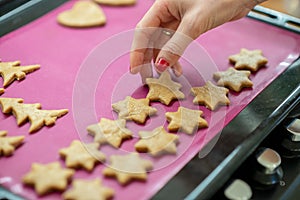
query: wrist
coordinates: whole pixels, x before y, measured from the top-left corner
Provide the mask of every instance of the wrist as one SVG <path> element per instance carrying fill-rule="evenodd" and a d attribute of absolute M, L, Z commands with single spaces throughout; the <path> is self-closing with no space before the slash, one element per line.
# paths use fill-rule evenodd
<path fill-rule="evenodd" d="M 244 0 L 243 2 L 245 3 L 246 7 L 250 8 L 251 9 L 255 6 L 264 2 L 268 0 Z"/>

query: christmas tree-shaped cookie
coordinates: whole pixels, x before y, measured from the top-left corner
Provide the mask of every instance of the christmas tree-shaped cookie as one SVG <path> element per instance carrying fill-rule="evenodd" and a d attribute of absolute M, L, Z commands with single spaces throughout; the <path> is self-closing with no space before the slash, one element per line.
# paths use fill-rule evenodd
<path fill-rule="evenodd" d="M 13 113 L 17 121 L 17 124 L 20 125 L 24 123 L 28 120 L 30 121 L 31 125 L 29 131 L 31 133 L 37 131 L 45 125 L 50 126 L 55 124 L 57 118 L 62 116 L 69 112 L 68 111 L 67 109 L 55 110 L 41 110 L 41 106 L 39 103 L 31 104 L 23 104 L 23 99 L 17 98 L 0 98 L 0 105 L 2 108 L 2 112 L 6 114 L 11 113 Z"/>
<path fill-rule="evenodd" d="M 40 65 L 34 65 L 24 66 L 20 66 L 20 61 L 8 62 L 1 62 L 0 60 L 0 75 L 2 76 L 3 80 L 3 86 L 6 87 L 14 81 L 15 79 L 20 80 L 25 78 L 27 73 L 33 72 L 34 71 L 40 68 Z"/>
<path fill-rule="evenodd" d="M 14 152 L 17 147 L 23 143 L 24 137 L 25 136 L 19 136 L 7 137 L 7 132 L 5 131 L 1 131 L 0 129 L 0 158 L 2 155 L 7 156 L 11 156 Z"/>

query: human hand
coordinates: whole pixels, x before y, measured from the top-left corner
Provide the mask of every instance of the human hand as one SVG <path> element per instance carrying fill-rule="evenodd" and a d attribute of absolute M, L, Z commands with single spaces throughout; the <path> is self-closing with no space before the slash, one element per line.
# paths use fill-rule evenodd
<path fill-rule="evenodd" d="M 144 82 L 146 77 L 152 77 L 152 66 L 151 61 L 153 60 L 155 68 L 159 73 L 163 71 L 170 66 L 178 77 L 182 74 L 182 67 L 178 61 L 180 57 L 191 42 L 205 32 L 227 22 L 239 19 L 243 17 L 256 5 L 266 0 L 156 0 L 152 6 L 137 25 L 132 45 L 130 56 L 130 70 L 132 74 L 140 73 Z"/>

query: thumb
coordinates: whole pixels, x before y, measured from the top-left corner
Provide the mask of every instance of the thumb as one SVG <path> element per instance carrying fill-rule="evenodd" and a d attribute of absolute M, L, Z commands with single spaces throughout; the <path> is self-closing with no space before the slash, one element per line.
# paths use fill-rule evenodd
<path fill-rule="evenodd" d="M 189 37 L 187 31 L 182 27 L 180 26 L 184 26 L 182 22 L 177 29 L 177 30 L 171 38 L 166 43 L 161 49 L 157 56 L 155 61 L 155 65 L 156 69 L 160 72 L 163 72 L 166 68 L 171 67 L 172 67 L 176 64 L 179 59 L 183 54 L 185 50 L 188 46 L 193 40 L 193 38 Z M 162 30 L 163 34 L 164 34 L 165 30 Z M 166 32 L 171 32 L 172 34 L 171 30 Z"/>

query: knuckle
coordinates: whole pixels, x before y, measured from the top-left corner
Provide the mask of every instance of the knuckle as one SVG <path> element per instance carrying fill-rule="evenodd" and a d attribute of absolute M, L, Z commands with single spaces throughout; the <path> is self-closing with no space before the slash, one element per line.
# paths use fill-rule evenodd
<path fill-rule="evenodd" d="M 154 5 L 155 9 L 157 9 L 161 10 L 167 7 L 168 8 L 170 2 L 168 1 L 170 0 L 158 0 L 154 3 L 153 7 Z"/>
<path fill-rule="evenodd" d="M 164 46 L 162 50 L 169 52 L 172 54 L 180 56 L 183 54 L 184 49 L 180 44 L 175 42 L 176 41 L 170 41 L 167 43 L 168 44 Z"/>

